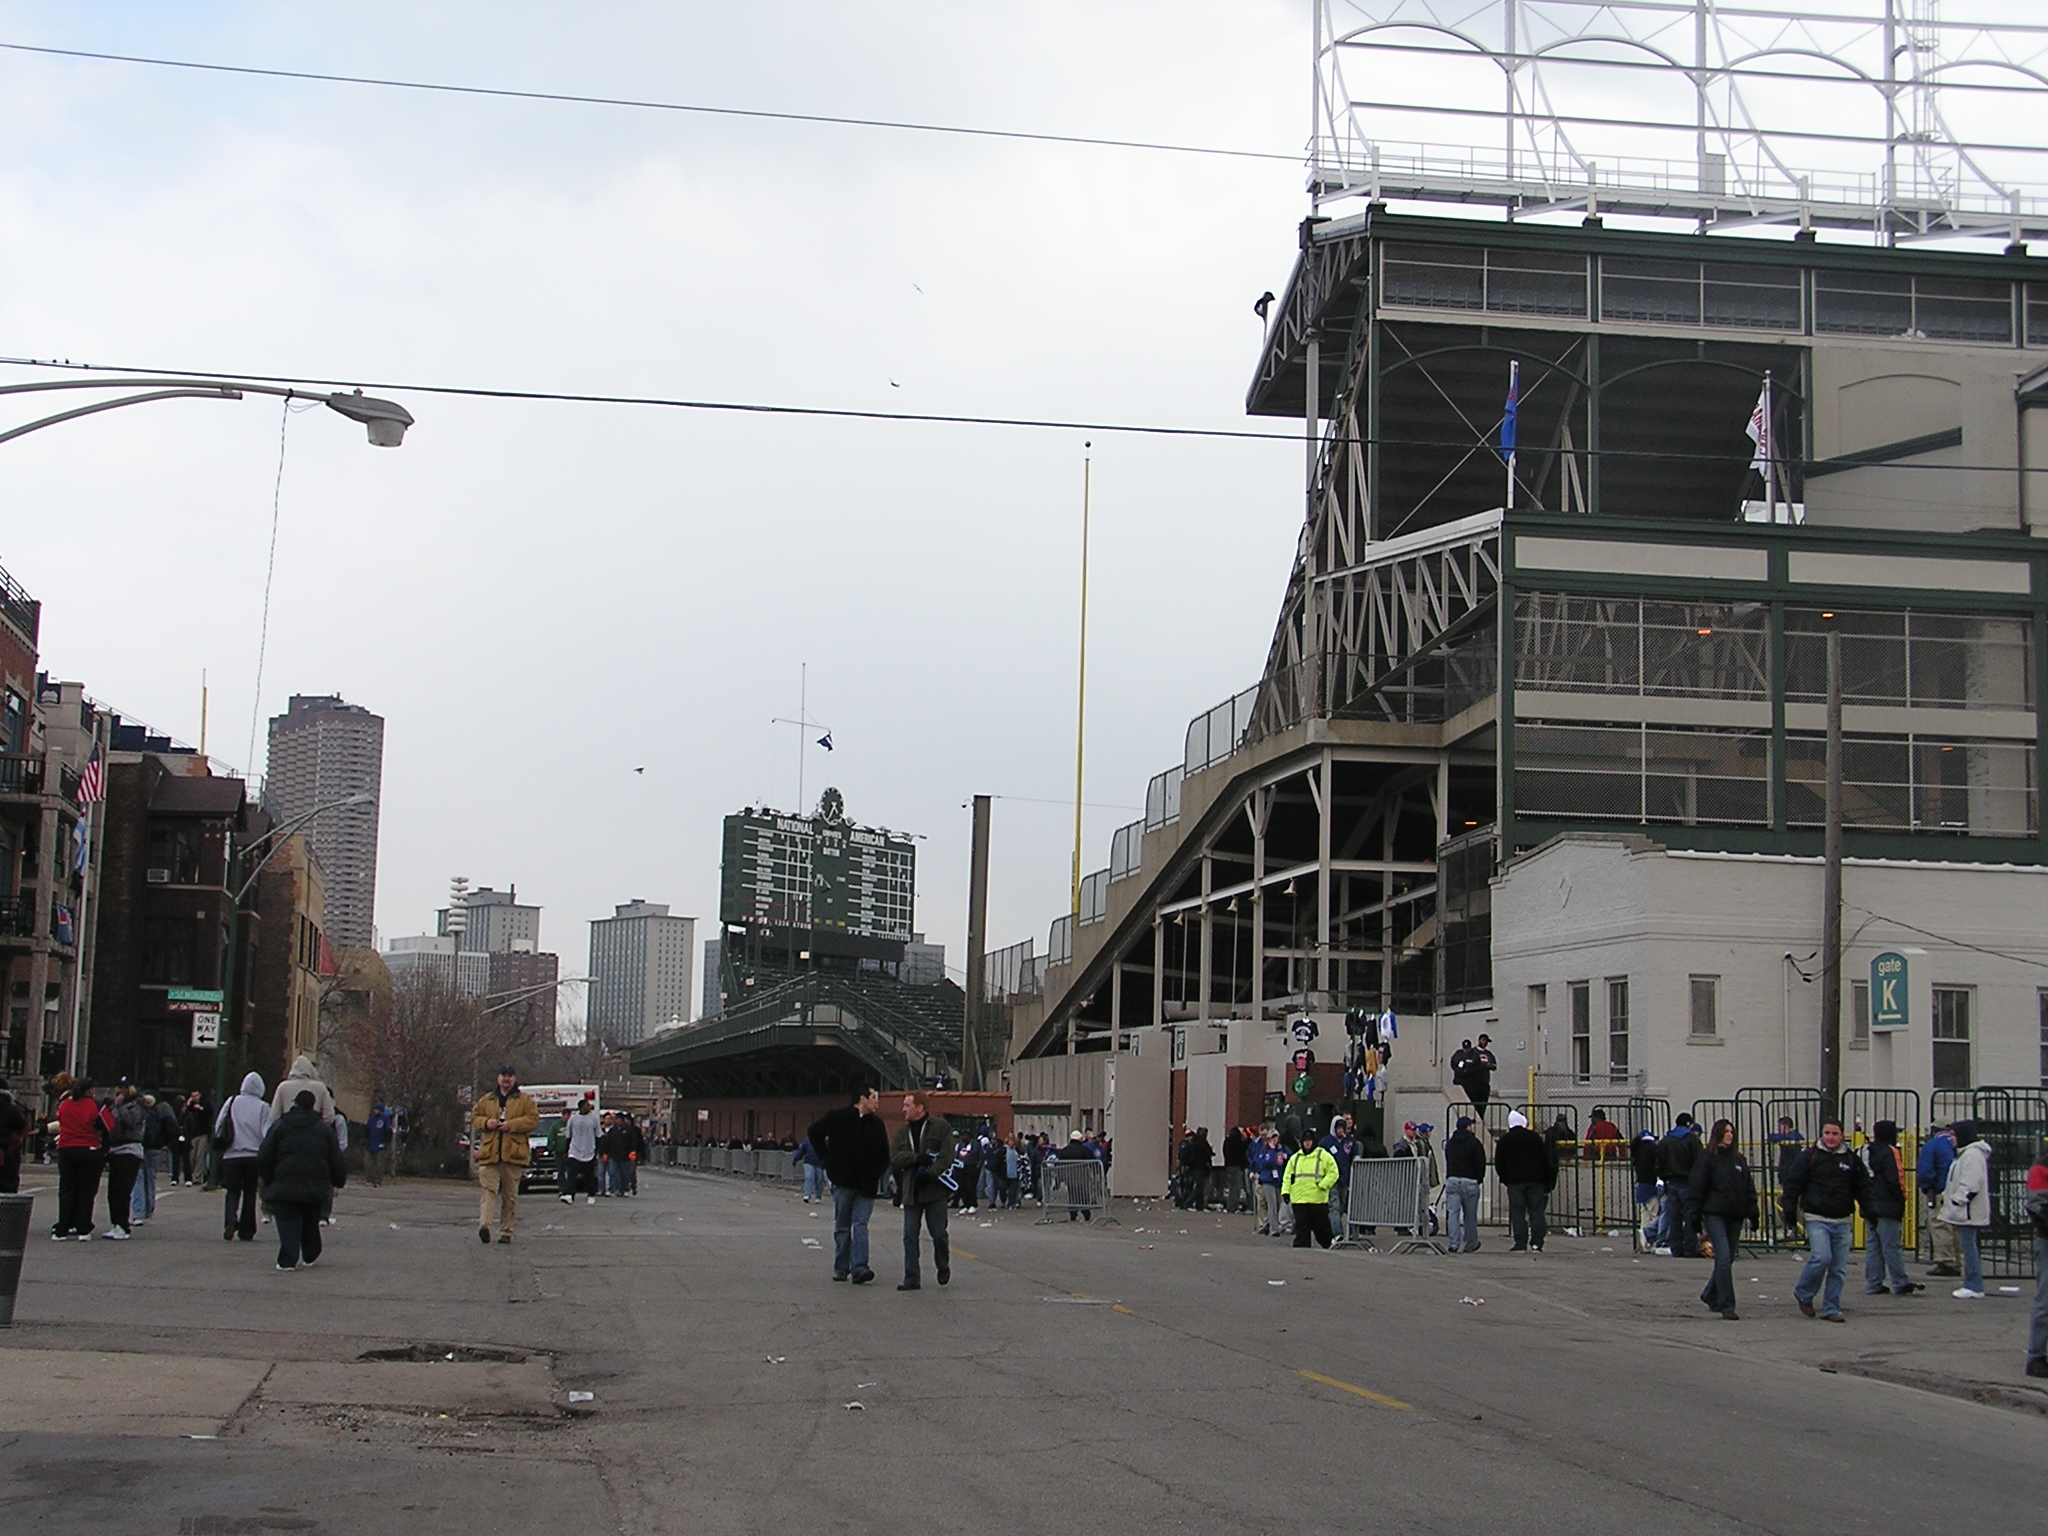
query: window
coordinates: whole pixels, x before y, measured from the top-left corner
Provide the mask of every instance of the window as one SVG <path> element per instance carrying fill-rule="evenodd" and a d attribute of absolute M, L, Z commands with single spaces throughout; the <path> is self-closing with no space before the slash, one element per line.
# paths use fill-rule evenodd
<path fill-rule="evenodd" d="M 1609 1082 L 1624 1083 L 1628 1077 L 1629 1059 L 1629 981 L 1625 978 L 1611 978 L 1607 982 Z"/>
<path fill-rule="evenodd" d="M 1572 1046 L 1572 1071 L 1574 1080 L 1582 1083 L 1591 1081 L 1591 1033 L 1590 982 L 1569 983 Z"/>
<path fill-rule="evenodd" d="M 1383 304 L 1440 309 L 1480 310 L 1507 313 L 1584 317 L 1588 311 L 1587 259 L 1578 255 L 1389 242 L 1382 250 L 1381 296 Z"/>
<path fill-rule="evenodd" d="M 1969 1090 L 1972 1086 L 1970 1035 L 1971 989 L 1936 986 L 1933 990 L 1933 1086 L 1935 1090 Z"/>
<path fill-rule="evenodd" d="M 142 978 L 145 984 L 181 986 L 192 983 L 194 960 L 194 925 L 189 921 L 151 916 L 141 924 Z"/>
<path fill-rule="evenodd" d="M 1815 332 L 1929 339 L 1933 338 L 2008 345 L 2013 341 L 2011 283 L 1998 280 L 1940 278 L 1900 274 L 1819 272 L 1815 274 Z"/>
<path fill-rule="evenodd" d="M 1718 1036 L 1718 976 L 1692 976 L 1690 980 L 1690 1033 L 1694 1038 Z"/>
<path fill-rule="evenodd" d="M 2044 990 L 2039 995 L 2040 1069 L 2041 1085 L 2048 1089 L 2048 990 Z"/>
<path fill-rule="evenodd" d="M 2032 347 L 2048 347 L 2048 283 L 2029 283 L 2026 289 L 2026 343 Z"/>
<path fill-rule="evenodd" d="M 1609 257 L 1602 260 L 1601 318 L 1657 324 L 1796 331 L 1802 326 L 1801 280 L 1799 271 L 1750 265 Z"/>
<path fill-rule="evenodd" d="M 1866 981 L 1857 981 L 1850 984 L 1850 1030 L 1849 1043 L 1852 1048 L 1868 1048 L 1871 1036 L 1871 1009 L 1869 985 Z"/>

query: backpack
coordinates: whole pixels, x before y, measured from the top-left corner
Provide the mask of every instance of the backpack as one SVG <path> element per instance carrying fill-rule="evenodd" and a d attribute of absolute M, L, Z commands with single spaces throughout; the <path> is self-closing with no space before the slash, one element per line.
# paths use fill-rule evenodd
<path fill-rule="evenodd" d="M 153 1109 L 144 1110 L 144 1122 L 141 1140 L 144 1147 L 151 1150 L 160 1149 L 164 1144 L 161 1116 Z"/>
<path fill-rule="evenodd" d="M 232 1112 L 232 1099 L 228 1104 L 224 1105 L 216 1122 L 214 1130 L 214 1146 L 216 1153 L 223 1153 L 232 1148 L 234 1144 L 234 1122 Z"/>

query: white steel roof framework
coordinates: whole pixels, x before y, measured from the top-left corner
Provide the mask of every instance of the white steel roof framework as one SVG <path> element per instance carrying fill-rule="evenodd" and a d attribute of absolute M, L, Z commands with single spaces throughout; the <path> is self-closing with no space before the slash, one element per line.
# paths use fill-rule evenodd
<path fill-rule="evenodd" d="M 1509 217 L 1576 210 L 1681 218 L 1720 231 L 1768 224 L 1866 230 L 1881 241 L 1998 236 L 2016 244 L 2048 235 L 2048 11 L 2034 0 L 1823 0 L 1783 6 L 1724 4 L 1717 0 L 1315 0 L 1314 120 L 1309 177 L 1317 208 L 1356 197 L 1505 207 Z"/>

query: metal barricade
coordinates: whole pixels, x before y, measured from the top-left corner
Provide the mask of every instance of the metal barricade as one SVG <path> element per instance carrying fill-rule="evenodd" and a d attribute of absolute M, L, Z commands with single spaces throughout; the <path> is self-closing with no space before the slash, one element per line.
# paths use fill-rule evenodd
<path fill-rule="evenodd" d="M 1084 1217 L 1091 1221 L 1097 1213 L 1103 1214 L 1106 1222 L 1113 1223 L 1114 1219 L 1108 1216 L 1106 1170 L 1100 1162 L 1091 1160 L 1048 1162 L 1041 1169 L 1041 1215 L 1034 1225 L 1055 1224 L 1063 1216 L 1070 1221 Z"/>
<path fill-rule="evenodd" d="M 1344 1238 L 1350 1242 L 1354 1229 L 1388 1227 L 1411 1234 L 1391 1250 L 1397 1253 L 1425 1250 L 1444 1255 L 1446 1247 L 1427 1236 L 1430 1189 L 1426 1176 L 1426 1161 L 1412 1158 L 1353 1159 L 1345 1209 Z"/>

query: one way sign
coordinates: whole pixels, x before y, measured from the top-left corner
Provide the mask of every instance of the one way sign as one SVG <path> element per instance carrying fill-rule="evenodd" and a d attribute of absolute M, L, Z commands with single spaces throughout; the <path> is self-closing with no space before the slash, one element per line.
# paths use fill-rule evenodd
<path fill-rule="evenodd" d="M 1875 957 L 1871 963 L 1869 992 L 1871 1013 L 1870 1026 L 1872 1033 L 1905 1030 L 1908 1026 L 1908 971 L 1906 957 L 1896 952 L 1886 952 Z"/>

